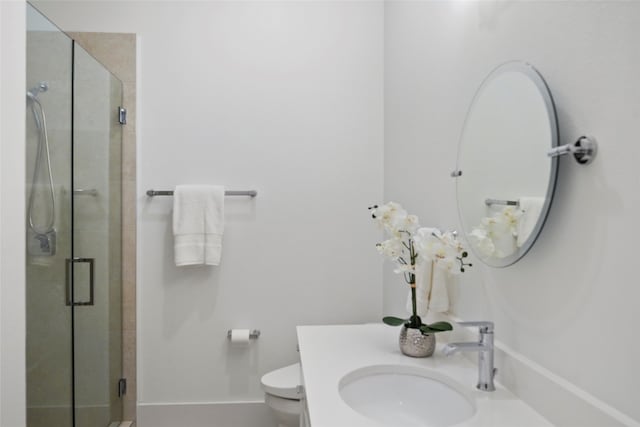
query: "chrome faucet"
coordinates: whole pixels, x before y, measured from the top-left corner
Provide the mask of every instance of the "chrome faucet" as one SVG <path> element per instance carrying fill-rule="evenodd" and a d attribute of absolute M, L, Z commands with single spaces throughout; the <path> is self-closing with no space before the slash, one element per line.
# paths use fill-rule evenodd
<path fill-rule="evenodd" d="M 448 343 L 444 348 L 443 353 L 447 356 L 459 352 L 478 352 L 478 367 L 479 368 L 477 389 L 484 391 L 495 391 L 494 380 L 494 376 L 497 371 L 494 367 L 494 326 L 493 322 L 487 321 L 457 322 L 462 326 L 475 326 L 479 327 L 479 342 Z"/>

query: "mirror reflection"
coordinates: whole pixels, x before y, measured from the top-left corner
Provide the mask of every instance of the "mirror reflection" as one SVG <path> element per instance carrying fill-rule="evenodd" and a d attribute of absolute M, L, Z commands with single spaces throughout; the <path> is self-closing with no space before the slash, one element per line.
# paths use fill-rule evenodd
<path fill-rule="evenodd" d="M 546 156 L 549 149 L 557 145 L 557 129 L 555 109 L 548 88 L 539 73 L 529 64 L 517 61 L 504 64 L 492 71 L 479 88 L 470 106 L 460 140 L 456 175 L 458 207 L 462 227 L 472 250 L 478 258 L 490 266 L 503 267 L 512 264 L 521 258 L 532 246 L 544 223 L 552 198 L 557 172 L 557 159 Z"/>

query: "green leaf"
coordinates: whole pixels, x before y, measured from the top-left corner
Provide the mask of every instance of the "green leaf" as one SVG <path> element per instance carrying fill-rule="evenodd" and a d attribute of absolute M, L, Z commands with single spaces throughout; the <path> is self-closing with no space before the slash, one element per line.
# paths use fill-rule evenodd
<path fill-rule="evenodd" d="M 403 319 L 396 317 L 391 316 L 387 316 L 382 319 L 382 321 L 386 324 L 392 326 L 399 326 L 403 324 L 407 321 L 407 319 Z"/>
<path fill-rule="evenodd" d="M 423 325 L 419 328 L 422 333 L 425 334 L 432 334 L 450 330 L 452 330 L 452 325 L 447 322 L 437 322 L 430 325 Z"/>
<path fill-rule="evenodd" d="M 447 322 L 442 321 L 440 322 L 436 322 L 426 326 L 430 327 L 428 328 L 435 329 L 441 331 L 449 331 L 453 329 L 451 324 Z"/>

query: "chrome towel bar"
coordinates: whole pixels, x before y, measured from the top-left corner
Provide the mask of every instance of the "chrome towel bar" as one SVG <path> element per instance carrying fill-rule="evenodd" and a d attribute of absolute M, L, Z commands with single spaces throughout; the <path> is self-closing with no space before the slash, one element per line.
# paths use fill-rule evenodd
<path fill-rule="evenodd" d="M 248 196 L 253 198 L 257 196 L 257 190 L 245 190 L 239 191 L 227 190 L 225 192 L 225 196 Z M 175 192 L 171 190 L 161 190 L 163 191 L 155 190 L 147 190 L 146 195 L 150 197 L 159 196 L 172 196 Z"/>
<path fill-rule="evenodd" d="M 487 206 L 496 205 L 517 206 L 519 206 L 519 201 L 511 200 L 504 200 L 488 198 L 486 200 L 485 198 L 485 203 Z"/>

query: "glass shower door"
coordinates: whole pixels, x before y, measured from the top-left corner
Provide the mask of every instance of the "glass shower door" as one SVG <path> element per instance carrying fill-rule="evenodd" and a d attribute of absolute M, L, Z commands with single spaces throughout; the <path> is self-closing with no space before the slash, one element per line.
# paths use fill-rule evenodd
<path fill-rule="evenodd" d="M 122 99 L 122 83 L 94 58 L 29 4 L 27 4 L 27 79 L 26 98 L 27 226 L 25 233 L 27 252 L 26 278 L 27 352 L 27 427 L 107 427 L 122 420 L 122 393 L 121 254 L 121 156 L 122 133 L 118 112 Z"/>
<path fill-rule="evenodd" d="M 72 83 L 73 41 L 29 4 L 27 9 L 26 94 L 26 223 L 26 350 L 27 426 L 32 427 L 65 427 L 73 425 L 72 309 L 66 302 L 67 291 L 66 260 L 72 257 L 71 220 L 71 197 Z"/>
<path fill-rule="evenodd" d="M 75 427 L 107 427 L 112 422 L 122 420 L 121 377 L 122 370 L 121 277 L 121 153 L 122 133 L 118 110 L 122 103 L 122 83 L 80 46 L 74 43 L 73 136 L 73 261 L 69 264 L 73 272 Z"/>

